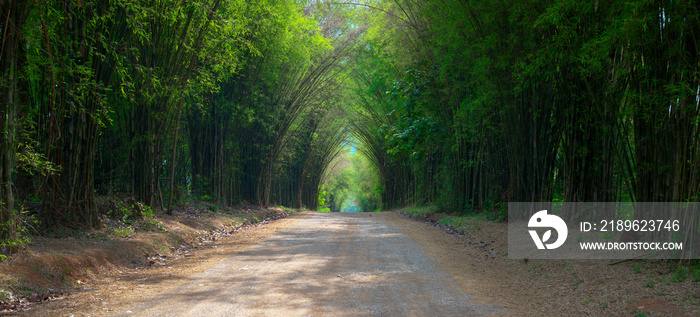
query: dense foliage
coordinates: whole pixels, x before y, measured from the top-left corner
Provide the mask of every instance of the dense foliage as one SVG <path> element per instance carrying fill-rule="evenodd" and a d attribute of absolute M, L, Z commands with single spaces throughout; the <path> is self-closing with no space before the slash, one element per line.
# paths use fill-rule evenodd
<path fill-rule="evenodd" d="M 502 2 L 496 1 L 460 1 L 394 0 L 366 4 L 377 13 L 371 20 L 372 27 L 356 50 L 358 64 L 354 70 L 361 123 L 356 123 L 356 131 L 372 161 L 378 166 L 382 188 L 382 204 L 387 207 L 435 202 L 444 209 L 462 212 L 489 209 L 510 201 L 697 201 L 700 195 L 700 87 L 697 33 L 700 29 L 700 8 L 696 1 L 585 1 L 557 0 Z"/>
<path fill-rule="evenodd" d="M 328 163 L 338 154 L 348 134 L 339 106 L 341 86 L 345 78 L 341 64 L 356 37 L 347 25 L 348 13 L 319 3 L 284 0 L 187 0 L 148 1 L 138 0 L 71 0 L 63 1 L 0 1 L 2 46 L 1 109 L 0 176 L 2 241 L 12 241 L 21 227 L 17 216 L 28 209 L 46 226 L 58 224 L 76 227 L 99 227 L 96 195 L 121 195 L 170 212 L 178 202 L 193 198 L 228 204 L 278 204 L 315 207 L 320 180 Z"/>
<path fill-rule="evenodd" d="M 368 160 L 366 155 L 357 151 L 350 145 L 343 154 L 338 156 L 330 165 L 322 181 L 322 186 L 319 193 L 319 197 L 323 198 L 323 203 L 319 203 L 320 211 L 326 211 L 337 212 L 341 211 L 352 212 L 358 212 L 362 211 L 367 212 L 375 211 L 381 209 L 381 187 L 377 176 L 376 167 Z"/>
<path fill-rule="evenodd" d="M 414 204 L 436 204 L 444 210 L 463 212 L 492 209 L 508 201 L 697 201 L 700 195 L 700 60 L 696 33 L 700 28 L 700 8 L 695 1 L 596 1 L 544 0 L 540 1 L 400 0 L 345 2 L 276 0 L 68 0 L 60 1 L 0 1 L 0 71 L 0 220 L 2 241 L 11 241 L 22 228 L 18 215 L 31 208 L 44 225 L 100 226 L 95 196 L 119 194 L 169 212 L 180 201 L 195 198 L 225 204 L 254 203 L 340 210 L 354 206 L 365 212 Z M 354 146 L 358 153 L 345 153 Z"/>

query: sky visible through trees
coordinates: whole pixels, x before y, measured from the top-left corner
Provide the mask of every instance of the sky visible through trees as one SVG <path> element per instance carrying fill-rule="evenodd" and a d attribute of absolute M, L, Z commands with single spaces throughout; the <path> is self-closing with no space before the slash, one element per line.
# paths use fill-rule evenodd
<path fill-rule="evenodd" d="M 533 1 L 405 0 L 365 1 L 237 0 L 93 0 L 33 1 L 0 0 L 1 31 L 0 124 L 0 240 L 11 245 L 23 230 L 28 209 L 43 226 L 100 227 L 97 197 L 118 195 L 167 212 L 186 200 L 205 200 L 219 204 L 279 205 L 329 211 L 352 210 L 371 211 L 430 204 L 448 212 L 467 213 L 502 210 L 508 201 L 699 201 L 700 195 L 700 62 L 696 31 L 700 33 L 700 4 L 696 1 L 590 1 L 556 0 Z"/>

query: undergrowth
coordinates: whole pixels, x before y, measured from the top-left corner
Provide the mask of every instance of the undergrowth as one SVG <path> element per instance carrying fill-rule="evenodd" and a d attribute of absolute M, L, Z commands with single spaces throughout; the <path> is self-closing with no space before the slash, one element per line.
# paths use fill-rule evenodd
<path fill-rule="evenodd" d="M 492 212 L 471 213 L 463 214 L 451 214 L 441 213 L 438 207 L 433 205 L 429 205 L 427 206 L 415 206 L 406 208 L 399 210 L 401 212 L 417 218 L 426 218 L 437 224 L 462 233 L 474 233 L 480 230 L 483 223 L 488 221 L 495 222 L 500 222 L 502 217 L 500 211 Z"/>

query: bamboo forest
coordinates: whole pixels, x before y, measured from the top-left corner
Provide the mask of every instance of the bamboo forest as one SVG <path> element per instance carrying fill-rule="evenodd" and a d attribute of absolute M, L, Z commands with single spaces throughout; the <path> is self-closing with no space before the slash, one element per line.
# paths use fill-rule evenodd
<path fill-rule="evenodd" d="M 184 201 L 201 200 L 223 205 L 283 206 L 328 211 L 352 210 L 359 211 L 389 210 L 410 205 L 433 205 L 447 213 L 465 214 L 489 211 L 502 221 L 504 204 L 510 201 L 674 202 L 700 200 L 700 49 L 700 4 L 695 1 L 626 0 L 600 1 L 546 0 L 538 1 L 400 0 L 340 2 L 308 0 L 93 0 L 37 1 L 1 0 L 0 155 L 0 236 L 5 246 L 13 245 L 24 232 L 58 225 L 74 228 L 100 228 L 100 197 L 130 197 L 144 214 L 153 210 L 167 215 Z"/>

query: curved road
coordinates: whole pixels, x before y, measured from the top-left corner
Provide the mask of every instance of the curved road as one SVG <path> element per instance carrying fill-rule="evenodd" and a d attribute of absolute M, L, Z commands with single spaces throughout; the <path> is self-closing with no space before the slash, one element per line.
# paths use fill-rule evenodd
<path fill-rule="evenodd" d="M 503 312 L 494 307 L 475 304 L 448 274 L 439 270 L 433 258 L 427 255 L 422 245 L 414 241 L 380 215 L 371 216 L 366 213 L 316 213 L 299 220 L 286 230 L 275 234 L 250 250 L 230 256 L 208 270 L 194 275 L 170 292 L 146 299 L 129 309 L 116 312 L 121 316 L 480 316 Z"/>

